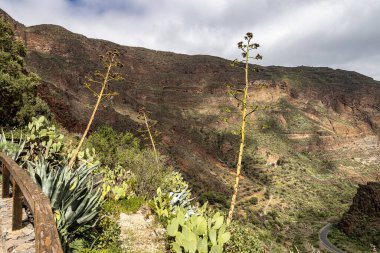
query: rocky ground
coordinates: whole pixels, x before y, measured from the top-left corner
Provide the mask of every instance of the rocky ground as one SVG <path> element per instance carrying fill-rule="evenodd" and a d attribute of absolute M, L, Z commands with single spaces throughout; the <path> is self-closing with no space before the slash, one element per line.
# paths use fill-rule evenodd
<path fill-rule="evenodd" d="M 126 252 L 135 253 L 162 253 L 166 252 L 165 245 L 165 231 L 160 224 L 155 221 L 154 216 L 146 212 L 147 209 L 143 207 L 138 212 L 133 214 L 129 214 L 121 213 L 120 216 L 119 222 L 121 229 L 121 233 L 120 238 L 122 242 L 122 247 Z"/>
<path fill-rule="evenodd" d="M 21 229 L 16 231 L 12 231 L 12 198 L 0 198 L 0 253 L 35 253 L 35 240 L 34 227 L 29 221 L 25 211 L 23 213 L 24 227 Z M 1 195 L 1 183 L 0 185 L 0 197 Z"/>

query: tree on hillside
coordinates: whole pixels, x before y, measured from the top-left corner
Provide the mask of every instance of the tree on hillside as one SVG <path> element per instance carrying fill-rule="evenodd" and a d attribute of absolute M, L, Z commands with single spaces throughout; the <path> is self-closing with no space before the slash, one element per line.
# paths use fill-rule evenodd
<path fill-rule="evenodd" d="M 234 190 L 231 201 L 229 213 L 227 219 L 227 225 L 229 225 L 232 219 L 237 197 L 240 177 L 242 164 L 243 152 L 244 154 L 245 141 L 246 121 L 248 116 L 257 110 L 259 108 L 256 104 L 251 108 L 248 107 L 248 102 L 249 88 L 251 84 L 249 80 L 249 74 L 250 70 L 249 61 L 252 59 L 260 60 L 262 57 L 259 53 L 254 57 L 250 56 L 250 51 L 258 48 L 259 44 L 251 42 L 253 37 L 252 33 L 248 32 L 244 38 L 245 39 L 245 43 L 242 41 L 238 43 L 238 47 L 242 52 L 243 61 L 234 60 L 233 66 L 243 68 L 245 72 L 245 84 L 243 89 L 235 88 L 235 89 L 229 86 L 230 90 L 230 94 L 239 101 L 239 107 L 241 114 L 240 139 L 240 144 L 237 163 L 236 168 L 236 173 L 235 182 L 233 190 Z M 257 71 L 257 67 L 252 70 Z M 240 64 L 244 64 L 244 66 L 239 66 Z"/>
<path fill-rule="evenodd" d="M 48 112 L 48 107 L 36 94 L 36 88 L 39 83 L 39 79 L 37 75 L 26 70 L 25 64 L 23 59 L 26 55 L 26 50 L 23 44 L 15 38 L 14 33 L 8 23 L 0 19 L 0 102 L 0 126 L 6 126 L 25 125 L 30 121 L 32 117 L 49 113 Z"/>

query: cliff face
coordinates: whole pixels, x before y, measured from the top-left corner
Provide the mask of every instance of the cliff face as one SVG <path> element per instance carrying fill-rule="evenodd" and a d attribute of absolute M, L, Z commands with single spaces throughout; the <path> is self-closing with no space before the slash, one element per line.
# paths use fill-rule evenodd
<path fill-rule="evenodd" d="M 368 244 L 371 243 L 380 248 L 380 183 L 371 182 L 365 185 L 360 185 L 354 198 L 351 206 L 349 210 L 344 214 L 339 226 L 347 235 L 360 239 L 363 242 Z"/>

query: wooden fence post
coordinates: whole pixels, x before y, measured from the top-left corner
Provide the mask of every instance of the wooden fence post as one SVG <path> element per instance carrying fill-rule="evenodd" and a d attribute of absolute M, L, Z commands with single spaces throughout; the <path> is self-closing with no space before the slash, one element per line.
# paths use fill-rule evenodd
<path fill-rule="evenodd" d="M 12 192 L 13 198 L 13 208 L 12 213 L 13 211 L 12 220 L 12 230 L 17 230 L 22 228 L 22 192 L 14 179 L 13 182 L 13 194 Z"/>
<path fill-rule="evenodd" d="M 2 198 L 9 198 L 10 196 L 10 188 L 9 190 L 10 184 L 10 173 L 8 169 L 6 167 L 4 163 L 2 165 Z"/>

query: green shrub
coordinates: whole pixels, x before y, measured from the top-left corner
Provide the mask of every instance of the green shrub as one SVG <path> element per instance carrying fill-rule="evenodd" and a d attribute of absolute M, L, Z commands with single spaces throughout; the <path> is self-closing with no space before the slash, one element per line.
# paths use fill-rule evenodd
<path fill-rule="evenodd" d="M 224 194 L 218 192 L 212 191 L 207 191 L 203 193 L 202 193 L 199 199 L 200 203 L 202 204 L 207 202 L 212 205 L 220 206 L 221 207 L 228 208 L 230 204 L 229 201 L 230 201 L 228 197 Z"/>
<path fill-rule="evenodd" d="M 138 153 L 140 149 L 140 142 L 138 138 L 134 137 L 132 133 L 128 132 L 118 133 L 109 126 L 102 126 L 92 133 L 88 138 L 86 143 L 86 147 L 90 148 L 94 148 L 97 152 L 97 157 L 103 165 L 105 165 L 112 170 L 119 166 L 126 168 L 126 162 L 128 161 L 129 157 L 134 155 L 134 153 Z"/>
<path fill-rule="evenodd" d="M 257 205 L 258 203 L 258 198 L 256 197 L 252 197 L 249 201 L 249 203 L 253 205 Z"/>
<path fill-rule="evenodd" d="M 118 222 L 118 216 L 106 213 L 102 215 L 102 216 L 97 229 L 98 229 L 99 236 L 96 239 L 94 248 L 99 250 L 103 249 L 108 249 L 112 248 L 118 250 L 119 247 L 120 249 L 120 226 Z"/>
<path fill-rule="evenodd" d="M 99 171 L 103 176 L 103 192 L 104 196 L 107 196 L 112 199 L 116 200 L 123 199 L 130 195 L 134 196 L 133 195 L 137 184 L 136 178 L 130 170 L 127 170 L 119 165 L 117 165 L 113 170 L 106 166 L 101 168 Z"/>
<path fill-rule="evenodd" d="M 188 183 L 184 180 L 181 174 L 181 173 L 173 171 L 166 176 L 162 183 L 161 188 L 164 193 L 176 192 L 180 192 L 188 188 L 190 188 L 189 187 Z"/>
<path fill-rule="evenodd" d="M 156 158 L 153 150 L 148 149 L 144 149 L 139 152 L 133 155 L 128 157 L 126 168 L 130 169 L 133 174 L 135 175 L 137 183 L 135 191 L 138 195 L 146 197 L 151 198 L 156 195 L 156 190 L 162 185 L 167 175 L 171 172 L 170 168 L 167 168 L 163 162 L 160 162 L 157 164 Z"/>
<path fill-rule="evenodd" d="M 270 188 L 266 188 L 264 195 L 265 199 L 270 199 L 270 197 L 271 193 Z"/>
<path fill-rule="evenodd" d="M 95 148 L 97 152 L 100 162 L 110 169 L 103 170 L 105 178 L 112 195 L 116 198 L 122 198 L 126 196 L 125 192 L 134 191 L 140 196 L 152 198 L 156 194 L 156 189 L 162 185 L 165 178 L 171 170 L 167 168 L 164 162 L 160 161 L 158 164 L 153 150 L 147 149 L 140 149 L 140 141 L 129 132 L 118 133 L 110 127 L 104 126 L 91 134 L 86 145 L 90 148 Z"/>
<path fill-rule="evenodd" d="M 109 126 L 102 126 L 90 135 L 86 143 L 86 147 L 97 151 L 97 157 L 103 165 L 100 170 L 100 172 L 103 176 L 103 193 L 108 197 L 116 200 L 124 198 L 134 193 L 136 186 L 136 178 L 131 171 L 131 169 L 127 166 L 126 161 L 131 157 L 132 157 L 139 152 L 139 140 L 130 133 L 128 132 L 122 133 L 118 133 Z"/>
<path fill-rule="evenodd" d="M 255 231 L 244 225 L 236 222 L 232 222 L 229 227 L 229 231 L 230 231 L 232 235 L 230 240 L 226 246 L 226 251 L 233 253 L 262 253 L 266 252 L 265 250 L 265 246 L 259 239 L 255 234 Z"/>
<path fill-rule="evenodd" d="M 115 245 L 111 246 L 110 246 L 104 249 L 92 249 L 88 248 L 77 251 L 73 251 L 76 253 L 123 253 L 123 250 L 118 246 L 113 246 Z"/>
<path fill-rule="evenodd" d="M 118 246 L 110 246 L 104 249 L 97 249 L 85 248 L 72 251 L 75 253 L 123 253 L 122 249 Z"/>
<path fill-rule="evenodd" d="M 95 238 L 96 241 L 87 241 L 83 239 L 77 239 L 70 244 L 70 252 L 77 253 L 123 253 L 123 252 L 119 244 L 119 242 L 114 242 L 113 240 L 109 240 L 110 238 L 114 238 L 115 240 L 114 234 L 120 233 L 120 228 L 116 226 L 114 227 L 115 223 L 113 222 L 108 224 L 107 229 L 108 230 L 113 234 L 111 236 L 108 232 L 104 232 L 104 238 L 110 242 L 111 243 L 108 243 L 104 244 L 98 241 L 99 238 Z M 97 246 L 92 244 L 97 243 Z M 99 246 L 99 245 L 103 245 L 104 246 Z M 116 241 L 118 240 L 117 238 Z"/>
<path fill-rule="evenodd" d="M 111 199 L 106 200 L 102 207 L 103 210 L 107 213 L 111 213 L 117 215 L 121 213 L 136 213 L 145 202 L 146 201 L 142 198 L 137 196 L 129 196 L 128 198 L 122 199 L 117 200 Z"/>

